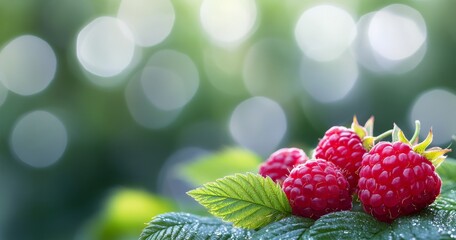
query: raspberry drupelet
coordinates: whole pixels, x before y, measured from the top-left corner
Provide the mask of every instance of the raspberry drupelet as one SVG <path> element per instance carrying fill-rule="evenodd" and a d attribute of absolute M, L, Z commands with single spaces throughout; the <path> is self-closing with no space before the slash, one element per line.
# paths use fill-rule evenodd
<path fill-rule="evenodd" d="M 352 209 L 352 199 L 349 190 L 349 183 L 341 172 L 340 169 L 330 162 L 322 159 L 313 159 L 297 166 L 292 170 L 290 174 L 285 180 L 282 187 L 290 203 L 294 215 L 315 219 L 317 219 L 326 214 L 337 211 L 348 210 Z"/>
<path fill-rule="evenodd" d="M 271 179 L 281 185 L 290 172 L 293 167 L 299 164 L 306 162 L 308 158 L 304 151 L 298 148 L 282 148 L 271 154 L 269 158 L 265 162 L 261 164 L 259 170 L 259 174 L 265 177 L 269 176 Z"/>

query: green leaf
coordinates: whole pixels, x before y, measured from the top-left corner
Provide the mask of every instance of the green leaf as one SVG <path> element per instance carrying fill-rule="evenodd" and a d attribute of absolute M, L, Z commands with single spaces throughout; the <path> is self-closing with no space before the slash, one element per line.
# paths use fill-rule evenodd
<path fill-rule="evenodd" d="M 456 239 L 456 211 L 449 211 L 439 210 L 433 212 L 433 224 L 438 227 L 438 231 L 440 234 L 440 239 Z"/>
<path fill-rule="evenodd" d="M 196 186 L 198 186 L 208 182 L 214 181 L 219 178 L 241 172 L 256 172 L 261 161 L 260 157 L 256 155 L 252 152 L 244 149 L 236 148 L 228 148 L 218 153 L 207 155 L 191 163 L 183 165 L 179 168 L 179 174 L 185 178 L 188 181 Z"/>
<path fill-rule="evenodd" d="M 433 224 L 432 219 L 430 212 L 426 211 L 420 213 L 422 214 L 409 216 L 399 218 L 394 221 L 386 231 L 379 233 L 377 237 L 381 239 L 439 239 L 438 227 Z"/>
<path fill-rule="evenodd" d="M 379 239 L 452 239 L 456 238 L 456 211 L 447 211 L 426 209 L 418 214 L 400 218 L 394 221 L 387 230 L 380 233 L 375 237 Z"/>
<path fill-rule="evenodd" d="M 448 181 L 444 181 L 442 185 L 441 191 L 441 195 L 451 195 L 454 197 L 452 198 L 456 198 L 456 193 L 455 195 L 456 189 L 456 182 Z"/>
<path fill-rule="evenodd" d="M 436 200 L 430 207 L 439 210 L 452 210 L 456 211 L 456 182 L 446 181 L 448 182 L 444 182 L 444 184 L 442 187 L 441 193 Z"/>
<path fill-rule="evenodd" d="M 456 161 L 455 159 L 447 158 L 436 170 L 439 175 L 442 179 L 444 181 L 451 181 L 456 182 Z"/>
<path fill-rule="evenodd" d="M 291 216 L 293 217 L 288 217 L 281 220 L 277 222 L 272 223 L 266 226 L 253 234 L 251 239 L 284 239 L 293 240 L 304 239 L 308 239 L 307 233 L 309 228 L 314 222 L 313 220 L 306 218 Z"/>
<path fill-rule="evenodd" d="M 388 225 L 378 221 L 371 216 L 365 213 L 359 212 L 342 211 L 340 212 L 330 213 L 317 220 L 314 225 L 310 227 L 309 234 L 310 237 L 316 239 L 371 239 L 378 233 L 387 229 Z"/>
<path fill-rule="evenodd" d="M 431 206 L 432 207 L 438 210 L 449 210 L 456 211 L 456 199 L 453 197 L 449 197 L 445 195 L 441 195 L 443 196 L 439 196 L 436 200 Z M 455 195 L 456 197 L 456 191 L 452 190 L 455 192 L 451 195 Z"/>
<path fill-rule="evenodd" d="M 253 229 L 259 228 L 288 216 L 291 214 L 291 208 L 285 194 L 279 186 L 269 178 L 265 178 L 257 174 L 248 173 L 244 174 L 236 174 L 219 179 L 214 182 L 208 183 L 199 188 L 190 191 L 187 193 L 202 205 L 207 208 L 210 213 L 227 221 L 233 222 L 235 226 Z"/>
<path fill-rule="evenodd" d="M 456 211 L 440 210 L 433 208 L 428 208 L 418 214 L 399 218 L 390 224 L 379 222 L 369 215 L 364 213 L 347 211 L 328 214 L 320 218 L 309 228 L 309 237 L 313 239 L 392 239 L 452 239 L 456 238 Z"/>
<path fill-rule="evenodd" d="M 249 230 L 233 227 L 232 224 L 224 222 L 216 218 L 202 217 L 186 213 L 167 213 L 158 216 L 153 219 L 142 232 L 139 239 L 142 240 L 150 240 L 169 239 L 178 240 L 183 239 L 187 240 L 198 239 L 218 239 L 225 240 L 246 239 L 250 238 L 252 232 Z"/>

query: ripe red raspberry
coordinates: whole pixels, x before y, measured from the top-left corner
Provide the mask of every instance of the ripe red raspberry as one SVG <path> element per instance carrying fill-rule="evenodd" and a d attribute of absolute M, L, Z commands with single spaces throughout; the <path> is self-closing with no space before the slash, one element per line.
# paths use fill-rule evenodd
<path fill-rule="evenodd" d="M 362 156 L 367 152 L 363 146 L 363 141 L 354 130 L 343 127 L 337 126 L 329 129 L 324 136 L 319 142 L 315 151 L 315 157 L 327 160 L 332 162 L 341 169 L 344 175 L 347 179 L 350 185 L 350 192 L 352 193 L 356 191 L 358 180 L 358 173 L 362 160 Z"/>
<path fill-rule="evenodd" d="M 322 159 L 313 159 L 297 166 L 291 171 L 289 176 L 285 180 L 282 187 L 290 203 L 294 215 L 317 219 L 323 215 L 336 211 L 349 210 L 352 208 L 352 199 L 349 190 L 349 185 L 346 179 L 341 172 L 339 168 L 332 163 Z"/>
<path fill-rule="evenodd" d="M 441 184 L 441 180 L 435 171 L 433 164 L 425 157 L 415 152 L 410 145 L 398 141 L 393 143 L 387 142 L 381 142 L 376 145 L 363 157 L 362 166 L 359 173 L 360 177 L 358 185 L 359 189 L 358 195 L 365 211 L 381 221 L 390 222 L 401 216 L 407 215 L 418 212 L 433 202 L 440 193 Z"/>
<path fill-rule="evenodd" d="M 308 158 L 304 151 L 298 148 L 282 148 L 271 154 L 269 158 L 265 162 L 261 164 L 259 170 L 259 174 L 264 177 L 268 176 L 274 181 L 281 185 L 290 172 L 293 167 L 299 164 L 303 163 L 308 160 Z"/>

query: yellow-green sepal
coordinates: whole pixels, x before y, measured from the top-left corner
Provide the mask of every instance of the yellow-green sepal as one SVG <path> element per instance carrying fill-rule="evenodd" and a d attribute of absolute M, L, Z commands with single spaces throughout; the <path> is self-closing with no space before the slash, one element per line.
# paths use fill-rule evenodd
<path fill-rule="evenodd" d="M 446 158 L 446 153 L 450 152 L 451 150 L 447 148 L 443 149 L 439 147 L 433 147 L 427 150 L 425 149 L 432 143 L 433 135 L 432 128 L 429 132 L 426 138 L 422 142 L 418 142 L 418 138 L 420 130 L 420 121 L 415 121 L 416 128 L 413 136 L 411 140 L 408 140 L 405 136 L 402 130 L 395 124 L 394 125 L 392 138 L 393 142 L 398 141 L 406 144 L 412 147 L 413 151 L 421 155 L 430 161 L 436 169 Z"/>
<path fill-rule="evenodd" d="M 351 129 L 361 138 L 359 139 L 364 139 L 368 134 L 368 133 L 364 127 L 360 125 L 358 121 L 356 116 L 354 116 L 353 119 L 353 121 L 351 125 Z"/>
<path fill-rule="evenodd" d="M 428 134 L 426 138 L 422 142 L 417 144 L 413 146 L 413 150 L 418 153 L 421 154 L 423 154 L 428 146 L 429 146 L 433 139 L 433 136 L 432 129 L 431 129 Z"/>
<path fill-rule="evenodd" d="M 452 151 L 449 149 L 444 149 L 437 147 L 433 147 L 424 152 L 423 153 L 422 155 L 427 159 L 430 161 L 431 161 L 435 168 L 439 167 L 441 163 L 445 160 L 447 156 L 445 154 Z"/>
<path fill-rule="evenodd" d="M 391 134 L 390 132 L 387 132 L 378 137 L 374 137 L 373 135 L 374 117 L 372 116 L 367 120 L 364 126 L 361 126 L 358 121 L 356 116 L 354 116 L 353 119 L 352 126 L 351 124 L 351 129 L 359 136 L 362 141 L 363 147 L 368 151 L 375 145 L 375 141 L 376 141 L 382 138 Z"/>

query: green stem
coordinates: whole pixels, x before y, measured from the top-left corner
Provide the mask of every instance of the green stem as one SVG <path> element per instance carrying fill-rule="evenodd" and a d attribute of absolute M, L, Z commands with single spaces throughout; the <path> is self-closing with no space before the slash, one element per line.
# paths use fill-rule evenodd
<path fill-rule="evenodd" d="M 414 134 L 411 139 L 410 142 L 411 144 L 415 144 L 417 141 L 419 136 L 420 130 L 420 123 L 417 119 L 415 122 L 415 130 Z"/>
<path fill-rule="evenodd" d="M 393 132 L 393 130 L 389 130 L 381 134 L 374 138 L 374 142 L 376 142 L 383 139 L 384 138 L 390 136 Z"/>

